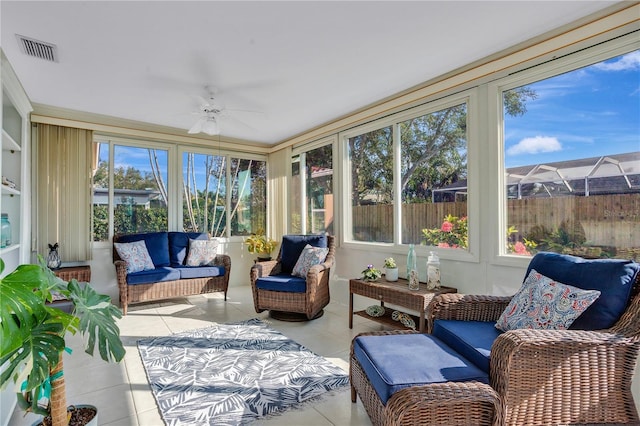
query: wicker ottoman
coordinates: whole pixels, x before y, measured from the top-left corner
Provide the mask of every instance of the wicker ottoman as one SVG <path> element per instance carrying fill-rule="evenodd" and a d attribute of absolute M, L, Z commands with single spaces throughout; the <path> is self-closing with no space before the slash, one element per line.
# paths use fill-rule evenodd
<path fill-rule="evenodd" d="M 350 366 L 351 394 L 352 402 L 356 402 L 358 394 L 371 420 L 374 425 L 423 425 L 427 424 L 442 425 L 500 425 L 502 417 L 500 400 L 497 394 L 489 385 L 475 381 L 461 382 L 450 382 L 433 383 L 408 387 L 393 393 L 385 406 L 373 386 L 358 359 L 354 356 L 352 343 Z M 390 334 L 397 334 L 397 331 L 370 333 L 375 335 Z M 425 362 L 429 362 L 425 353 Z"/>

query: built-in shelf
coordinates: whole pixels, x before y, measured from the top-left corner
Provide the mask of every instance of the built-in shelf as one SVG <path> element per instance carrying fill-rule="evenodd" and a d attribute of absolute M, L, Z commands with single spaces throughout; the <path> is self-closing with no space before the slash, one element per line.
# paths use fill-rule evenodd
<path fill-rule="evenodd" d="M 21 147 L 9 134 L 6 130 L 2 129 L 2 148 L 3 150 L 12 151 L 21 151 Z"/>
<path fill-rule="evenodd" d="M 15 250 L 17 250 L 20 248 L 20 244 L 13 244 L 3 248 L 0 248 L 0 255 L 5 255 Z"/>
<path fill-rule="evenodd" d="M 2 194 L 5 195 L 19 195 L 21 194 L 20 190 L 9 187 L 5 185 L 0 185 L 2 189 Z"/>

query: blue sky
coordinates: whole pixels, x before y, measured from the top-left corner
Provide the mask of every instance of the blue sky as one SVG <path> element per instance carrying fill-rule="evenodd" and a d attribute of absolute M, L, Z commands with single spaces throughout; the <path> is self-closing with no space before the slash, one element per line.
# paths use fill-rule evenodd
<path fill-rule="evenodd" d="M 527 113 L 519 117 L 505 117 L 505 166 L 509 167 L 640 151 L 640 51 L 635 51 L 609 60 L 528 85 L 538 95 L 537 99 L 527 101 Z"/>

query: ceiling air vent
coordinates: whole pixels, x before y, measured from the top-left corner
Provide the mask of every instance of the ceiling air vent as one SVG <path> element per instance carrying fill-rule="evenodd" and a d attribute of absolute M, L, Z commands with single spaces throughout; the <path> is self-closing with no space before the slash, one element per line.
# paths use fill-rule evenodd
<path fill-rule="evenodd" d="M 16 34 L 22 52 L 30 56 L 53 62 L 58 62 L 56 45 L 40 41 Z"/>

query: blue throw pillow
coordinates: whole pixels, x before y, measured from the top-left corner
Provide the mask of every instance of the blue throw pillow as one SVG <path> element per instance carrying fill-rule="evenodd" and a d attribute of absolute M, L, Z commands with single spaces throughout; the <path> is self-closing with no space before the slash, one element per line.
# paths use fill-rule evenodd
<path fill-rule="evenodd" d="M 628 305 L 634 283 L 640 270 L 640 264 L 631 261 L 619 259 L 603 259 L 589 260 L 573 256 L 547 252 L 542 252 L 535 255 L 531 261 L 525 275 L 526 278 L 532 269 L 556 281 L 586 290 L 597 290 L 601 292 L 600 297 L 572 323 L 569 329 L 597 330 L 609 328 L 617 322 Z"/>
<path fill-rule="evenodd" d="M 326 235 L 322 234 L 323 235 L 287 235 L 283 236 L 280 259 L 281 261 L 281 272 L 287 274 L 291 274 L 303 250 L 307 244 L 313 247 L 327 248 L 327 240 Z"/>

